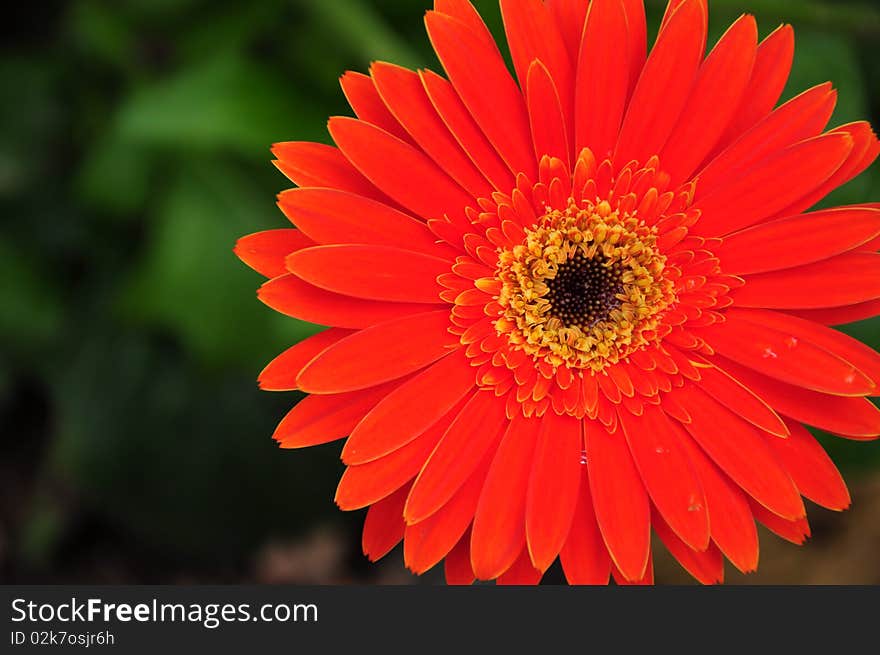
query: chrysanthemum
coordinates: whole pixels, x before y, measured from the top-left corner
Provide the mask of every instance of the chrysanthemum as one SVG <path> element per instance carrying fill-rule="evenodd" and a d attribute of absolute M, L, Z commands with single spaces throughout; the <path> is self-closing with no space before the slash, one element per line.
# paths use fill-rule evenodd
<path fill-rule="evenodd" d="M 723 580 L 723 556 L 742 572 L 758 565 L 757 521 L 795 544 L 810 536 L 802 496 L 833 510 L 845 510 L 851 499 L 838 471 L 804 424 L 853 440 L 880 435 L 880 412 L 870 400 L 880 385 L 880 355 L 830 327 L 880 314 L 880 205 L 863 205 L 807 212 L 816 202 L 869 167 L 880 150 L 870 126 L 862 121 L 825 131 L 837 98 L 830 84 L 816 86 L 775 109 L 793 61 L 793 29 L 784 25 L 759 43 L 755 19 L 744 14 L 706 55 L 707 1 L 672 0 L 650 55 L 642 0 L 500 0 L 516 80 L 485 25 L 468 0 L 437 0 L 424 21 L 446 76 L 375 62 L 369 76 L 347 72 L 340 82 L 357 118 L 332 117 L 328 128 L 337 147 L 298 142 L 276 144 L 277 166 L 299 187 L 280 194 L 279 207 L 296 227 L 244 237 L 235 252 L 269 280 L 259 289 L 260 300 L 279 312 L 330 328 L 279 355 L 259 377 L 262 389 L 310 393 L 281 421 L 274 438 L 289 449 L 347 438 L 336 501 L 344 511 L 369 507 L 363 533 L 364 552 L 375 561 L 403 540 L 406 566 L 419 574 L 444 561 L 449 582 L 536 583 L 558 556 L 569 583 L 652 582 L 651 532 L 695 578 L 707 584 Z"/>

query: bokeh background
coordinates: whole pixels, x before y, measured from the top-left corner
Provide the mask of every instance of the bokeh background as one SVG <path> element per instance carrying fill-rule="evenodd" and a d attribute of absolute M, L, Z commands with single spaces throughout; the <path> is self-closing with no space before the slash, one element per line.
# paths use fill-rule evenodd
<path fill-rule="evenodd" d="M 0 426 L 0 574 L 2 582 L 179 583 L 194 582 L 437 583 L 438 573 L 417 580 L 404 570 L 399 549 L 377 566 L 368 565 L 358 550 L 362 513 L 342 514 L 331 502 L 341 468 L 338 443 L 302 452 L 279 451 L 269 437 L 276 423 L 299 396 L 258 392 L 255 379 L 264 362 L 318 328 L 276 315 L 254 298 L 260 278 L 236 260 L 231 250 L 237 236 L 286 224 L 273 199 L 288 183 L 270 164 L 269 144 L 285 140 L 327 140 L 326 116 L 349 113 L 336 79 L 346 68 L 363 71 L 374 58 L 440 70 L 424 36 L 421 18 L 430 0 L 83 0 L 9 4 L 0 23 Z M 757 14 L 764 35 L 783 21 L 796 25 L 798 53 L 787 96 L 830 78 L 841 91 L 835 122 L 880 117 L 880 6 L 875 2 L 816 0 L 711 0 L 713 38 L 744 10 Z M 761 573 L 745 578 L 727 569 L 730 581 L 782 583 L 880 583 L 880 445 L 828 441 L 832 454 L 850 479 L 856 508 L 841 516 L 810 507 L 815 538 L 802 550 L 763 532 Z M 880 200 L 880 169 L 876 167 L 833 196 L 832 203 Z M 868 321 L 846 330 L 880 347 L 880 322 Z M 658 582 L 683 582 L 688 578 L 663 556 L 658 561 Z M 497 35 L 502 29 L 495 0 L 477 1 Z M 654 31 L 665 2 L 648 2 Z M 562 580 L 556 570 L 546 580 Z"/>

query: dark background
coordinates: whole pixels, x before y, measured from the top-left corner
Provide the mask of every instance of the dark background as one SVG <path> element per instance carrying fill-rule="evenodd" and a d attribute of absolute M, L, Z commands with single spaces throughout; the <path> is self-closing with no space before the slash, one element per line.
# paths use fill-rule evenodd
<path fill-rule="evenodd" d="M 342 514 L 331 502 L 341 468 L 338 443 L 306 451 L 278 451 L 269 436 L 298 395 L 259 393 L 255 375 L 276 353 L 318 329 L 274 314 L 254 298 L 260 278 L 235 259 L 230 249 L 238 236 L 286 224 L 273 199 L 288 183 L 270 164 L 269 144 L 286 140 L 327 140 L 326 116 L 349 113 L 336 79 L 346 68 L 364 71 L 374 58 L 439 70 L 420 21 L 429 0 L 263 0 L 247 3 L 224 0 L 55 1 L 9 4 L 0 23 L 0 512 L 0 582 L 178 583 L 203 582 L 416 582 L 403 568 L 399 550 L 374 567 L 359 554 L 359 531 L 364 513 Z M 815 0 L 710 0 L 713 40 L 743 11 L 756 13 L 764 35 L 784 20 L 796 26 L 798 49 L 788 96 L 830 78 L 841 92 L 835 123 L 880 116 L 880 6 L 874 2 Z M 853 490 L 855 509 L 841 516 L 810 507 L 815 539 L 803 550 L 763 534 L 761 572 L 747 578 L 730 573 L 732 581 L 783 583 L 880 583 L 880 445 L 828 441 Z M 880 200 L 880 173 L 877 166 L 831 198 L 833 204 Z M 880 346 L 880 321 L 868 321 L 847 331 Z M 659 557 L 658 582 L 687 580 L 667 558 Z M 476 2 L 497 34 L 501 33 L 496 2 Z M 665 2 L 649 2 L 654 30 Z"/>

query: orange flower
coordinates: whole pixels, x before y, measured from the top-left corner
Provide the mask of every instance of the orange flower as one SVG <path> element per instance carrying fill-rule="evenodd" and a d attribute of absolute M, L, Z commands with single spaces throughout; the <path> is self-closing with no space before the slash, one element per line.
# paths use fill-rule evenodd
<path fill-rule="evenodd" d="M 242 238 L 235 252 L 269 280 L 258 297 L 276 311 L 331 328 L 298 344 L 274 360 L 259 377 L 262 389 L 310 393 L 280 422 L 274 438 L 287 449 L 347 438 L 336 501 L 344 511 L 369 507 L 363 534 L 364 553 L 378 560 L 403 539 L 406 565 L 419 574 L 444 561 L 450 583 L 497 579 L 500 583 L 536 583 L 558 556 L 571 584 L 651 583 L 651 530 L 692 576 L 707 584 L 723 580 L 723 555 L 744 573 L 758 567 L 756 520 L 796 544 L 810 535 L 802 496 L 831 509 L 844 510 L 851 500 L 837 469 L 802 423 L 854 440 L 880 435 L 880 412 L 866 397 L 878 394 L 880 355 L 828 326 L 880 315 L 880 205 L 864 205 L 803 213 L 816 202 L 869 167 L 880 150 L 869 125 L 860 121 L 824 132 L 837 100 L 830 83 L 814 87 L 774 110 L 793 62 L 793 30 L 784 25 L 759 44 L 753 16 L 737 19 L 706 57 L 707 1 L 672 0 L 649 56 L 642 0 L 500 0 L 518 85 L 482 20 L 467 0 L 438 0 L 426 16 L 428 34 L 448 77 L 376 62 L 368 75 L 345 73 L 341 85 L 358 118 L 332 117 L 328 127 L 337 147 L 298 142 L 276 144 L 277 166 L 300 188 L 282 192 L 278 205 L 296 227 Z"/>

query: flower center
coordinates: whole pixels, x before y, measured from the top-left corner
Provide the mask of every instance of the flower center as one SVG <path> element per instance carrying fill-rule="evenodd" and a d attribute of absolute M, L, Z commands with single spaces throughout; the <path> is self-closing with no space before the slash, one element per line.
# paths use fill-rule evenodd
<path fill-rule="evenodd" d="M 546 296 L 550 304 L 549 313 L 566 327 L 577 327 L 584 331 L 588 331 L 600 322 L 608 319 L 611 311 L 620 307 L 622 300 L 617 297 L 623 293 L 622 274 L 623 270 L 620 262 L 609 263 L 602 252 L 597 252 L 590 260 L 579 249 L 573 257 L 558 266 L 555 277 L 546 280 L 548 291 Z"/>
<path fill-rule="evenodd" d="M 498 300 L 503 310 L 495 325 L 497 331 L 507 336 L 511 344 L 526 351 L 536 359 L 544 359 L 554 367 L 564 365 L 598 371 L 656 340 L 656 329 L 660 313 L 674 301 L 673 282 L 664 276 L 666 259 L 656 248 L 656 231 L 633 216 L 615 211 L 608 202 L 578 204 L 572 201 L 565 210 L 550 210 L 532 227 L 526 230 L 524 242 L 500 253 L 497 274 L 503 286 Z"/>

